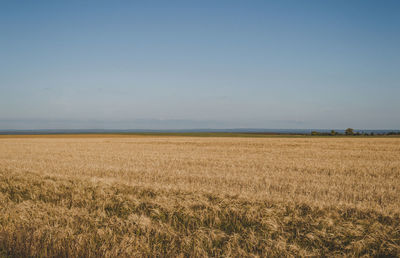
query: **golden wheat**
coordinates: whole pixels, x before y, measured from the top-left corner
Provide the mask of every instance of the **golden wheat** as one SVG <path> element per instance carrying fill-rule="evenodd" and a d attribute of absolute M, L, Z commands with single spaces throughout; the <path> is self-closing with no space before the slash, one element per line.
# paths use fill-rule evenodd
<path fill-rule="evenodd" d="M 222 256 L 343 255 L 400 256 L 400 138 L 207 138 L 185 137 L 112 137 L 104 135 L 100 137 L 0 138 L 0 255 L 13 256 L 107 256 Z"/>

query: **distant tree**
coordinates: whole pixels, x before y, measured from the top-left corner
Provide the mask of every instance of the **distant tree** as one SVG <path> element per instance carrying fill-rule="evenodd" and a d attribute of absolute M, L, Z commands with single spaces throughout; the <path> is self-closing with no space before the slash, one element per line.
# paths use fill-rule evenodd
<path fill-rule="evenodd" d="M 374 136 L 374 132 L 371 132 L 370 135 L 373 136 Z"/>
<path fill-rule="evenodd" d="M 348 135 L 354 135 L 354 130 L 352 128 L 348 128 L 345 130 L 345 134 Z"/>
<path fill-rule="evenodd" d="M 320 135 L 320 133 L 316 131 L 312 131 L 311 134 L 313 136 Z"/>
<path fill-rule="evenodd" d="M 331 130 L 331 135 L 333 136 L 337 135 L 337 132 L 335 130 Z"/>

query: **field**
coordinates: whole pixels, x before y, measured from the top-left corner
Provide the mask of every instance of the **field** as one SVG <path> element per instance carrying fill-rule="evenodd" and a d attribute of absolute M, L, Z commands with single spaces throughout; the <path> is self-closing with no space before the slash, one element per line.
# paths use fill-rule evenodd
<path fill-rule="evenodd" d="M 245 137 L 201 137 L 105 135 L 58 136 L 49 137 L 39 136 L 0 137 L 0 256 L 59 256 L 63 257 L 168 256 L 353 256 L 400 256 L 400 138 L 272 137 L 261 138 Z"/>

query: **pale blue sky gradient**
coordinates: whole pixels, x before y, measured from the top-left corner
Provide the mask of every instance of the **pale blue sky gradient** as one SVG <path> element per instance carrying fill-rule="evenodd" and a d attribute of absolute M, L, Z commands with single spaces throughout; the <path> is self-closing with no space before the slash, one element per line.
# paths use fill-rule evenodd
<path fill-rule="evenodd" d="M 204 1 L 11 1 L 0 1 L 0 129 L 104 129 L 239 128 L 319 128 L 400 129 L 400 1 Z"/>

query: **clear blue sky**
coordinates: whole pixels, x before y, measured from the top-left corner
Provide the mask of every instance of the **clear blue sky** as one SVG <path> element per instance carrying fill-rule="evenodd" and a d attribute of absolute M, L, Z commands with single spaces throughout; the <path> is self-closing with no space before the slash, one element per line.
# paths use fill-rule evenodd
<path fill-rule="evenodd" d="M 146 128 L 327 128 L 400 129 L 400 1 L 347 1 L 298 1 L 137 1 L 5 1 L 0 1 L 0 129 L 81 128 L 125 129 Z"/>

